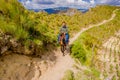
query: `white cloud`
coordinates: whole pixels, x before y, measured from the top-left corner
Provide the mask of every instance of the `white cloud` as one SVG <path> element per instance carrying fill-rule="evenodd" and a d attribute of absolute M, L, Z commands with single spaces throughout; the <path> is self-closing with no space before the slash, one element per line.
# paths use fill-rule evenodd
<path fill-rule="evenodd" d="M 72 0 L 67 0 L 68 3 L 74 3 L 76 1 Z"/>
<path fill-rule="evenodd" d="M 91 5 L 92 4 L 95 4 L 95 0 L 90 0 Z"/>
<path fill-rule="evenodd" d="M 101 0 L 100 3 L 106 3 L 108 1 L 106 0 Z"/>
<path fill-rule="evenodd" d="M 82 2 L 82 0 L 78 0 L 78 2 Z"/>
<path fill-rule="evenodd" d="M 27 5 L 31 3 L 32 2 L 28 0 L 28 1 L 25 2 Z"/>
<path fill-rule="evenodd" d="M 27 8 L 32 9 L 43 9 L 57 7 L 66 7 L 79 8 L 87 8 L 92 6 L 96 3 L 92 2 L 95 0 L 91 0 L 91 2 L 90 3 L 82 0 L 34 0 L 28 1 L 30 0 L 25 0 L 25 4 L 23 5 Z M 51 3 L 52 3 L 53 1 L 53 4 L 48 4 Z M 42 4 L 42 3 L 46 3 L 47 4 Z"/>
<path fill-rule="evenodd" d="M 111 3 L 112 1 L 112 3 L 117 1 L 118 2 L 120 0 L 97 0 L 98 3 L 103 4 Z"/>

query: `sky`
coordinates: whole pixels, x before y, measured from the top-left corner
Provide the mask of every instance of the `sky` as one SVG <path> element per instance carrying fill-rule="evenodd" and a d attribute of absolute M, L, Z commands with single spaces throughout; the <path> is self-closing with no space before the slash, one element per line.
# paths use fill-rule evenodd
<path fill-rule="evenodd" d="M 66 7 L 75 8 L 79 8 L 77 9 L 83 8 L 87 9 L 88 8 L 93 7 L 98 4 L 106 4 L 120 6 L 120 0 L 17 0 L 20 2 L 28 9 L 44 9 L 58 7 Z"/>

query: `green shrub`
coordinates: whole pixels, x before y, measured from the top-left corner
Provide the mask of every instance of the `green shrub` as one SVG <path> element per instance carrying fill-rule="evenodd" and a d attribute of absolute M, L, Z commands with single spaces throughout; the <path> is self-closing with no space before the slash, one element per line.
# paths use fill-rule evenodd
<path fill-rule="evenodd" d="M 120 26 L 119 18 L 120 16 L 117 14 L 115 18 L 116 19 L 114 19 L 110 22 L 105 24 L 98 27 L 93 27 L 95 28 L 90 29 L 82 34 L 80 36 L 77 40 L 77 41 L 74 42 L 74 44 L 72 48 L 72 53 L 73 57 L 77 58 L 81 58 L 79 60 L 83 63 L 84 60 L 83 59 L 87 60 L 89 63 L 86 64 L 90 64 L 93 57 L 92 58 L 93 54 L 92 55 L 93 51 L 95 53 L 94 56 L 96 56 L 97 50 L 101 48 L 103 42 L 110 38 L 111 36 L 115 34 L 115 32 L 119 31 L 120 29 L 119 24 Z M 120 13 L 120 9 L 119 11 L 116 12 L 119 13 Z M 85 57 L 86 55 L 86 58 L 83 58 Z M 81 56 L 82 54 L 82 58 Z M 84 57 L 83 56 L 84 54 Z"/>
<path fill-rule="evenodd" d="M 8 34 L 9 34 L 13 35 L 17 29 L 17 27 L 13 24 L 15 23 L 8 23 L 1 21 L 0 22 L 0 29 L 4 32 Z"/>
<path fill-rule="evenodd" d="M 84 79 L 87 80 L 100 80 L 100 72 L 94 68 L 91 68 L 91 70 L 84 70 L 84 77 L 85 75 Z M 80 73 L 79 72 L 79 74 L 80 74 Z"/>
<path fill-rule="evenodd" d="M 72 71 L 71 70 L 67 70 L 65 73 L 65 74 L 62 80 L 74 80 L 74 75 Z"/>
<path fill-rule="evenodd" d="M 87 58 L 86 57 L 87 52 L 83 44 L 82 44 L 78 42 L 76 42 L 72 48 L 72 56 L 76 58 L 81 61 L 82 64 L 85 63 Z M 76 44 L 77 44 L 77 45 L 76 46 Z M 78 46 L 78 44 L 79 44 L 79 45 Z"/>
<path fill-rule="evenodd" d="M 29 40 L 34 43 L 39 45 L 39 44 L 43 46 L 43 47 L 47 45 L 55 45 L 57 41 L 57 36 L 59 31 L 59 27 L 61 27 L 61 25 L 62 21 L 66 21 L 67 25 L 68 25 L 69 29 L 70 36 L 73 36 L 73 34 L 79 31 L 83 28 L 88 26 L 89 25 L 98 23 L 104 20 L 104 19 L 108 19 L 111 15 L 114 9 L 116 9 L 116 7 L 110 6 L 98 6 L 94 8 L 93 8 L 86 13 L 82 14 L 81 12 L 77 12 L 76 14 L 71 16 L 60 14 L 52 14 L 50 15 L 45 12 L 40 12 L 36 13 L 32 11 L 29 11 L 22 6 L 17 0 L 1 0 L 0 5 L 0 29 L 4 31 L 3 32 L 10 34 L 15 38 L 21 41 L 18 41 L 21 43 L 22 41 L 25 42 L 25 45 L 29 44 Z M 94 41 L 99 39 L 94 36 L 93 37 L 89 37 L 85 42 L 88 46 L 84 45 L 85 44 L 80 44 L 80 46 L 81 47 L 77 48 L 74 47 L 73 55 L 76 55 L 77 59 L 78 58 L 84 63 L 87 59 L 88 64 L 90 60 L 86 58 L 89 56 L 90 58 L 90 56 L 88 53 L 86 56 L 86 48 L 88 48 L 92 46 Z M 76 53 L 75 50 L 78 50 Z M 116 21 L 113 23 L 117 22 L 119 21 Z M 80 42 L 76 43 L 79 44 L 79 43 Z M 95 39 L 92 39 L 93 38 Z M 88 40 L 90 41 L 87 41 Z"/>
<path fill-rule="evenodd" d="M 23 29 L 24 28 L 17 27 L 17 30 L 15 32 L 15 36 L 18 40 L 21 39 L 25 39 L 29 38 L 28 32 Z"/>

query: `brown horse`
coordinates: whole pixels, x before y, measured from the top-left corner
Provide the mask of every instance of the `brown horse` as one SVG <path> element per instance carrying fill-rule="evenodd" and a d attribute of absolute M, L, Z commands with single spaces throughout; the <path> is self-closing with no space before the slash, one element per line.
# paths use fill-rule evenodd
<path fill-rule="evenodd" d="M 64 57 L 64 51 L 66 50 L 66 46 L 65 35 L 63 32 L 60 36 L 60 41 L 61 51 L 63 54 Z"/>

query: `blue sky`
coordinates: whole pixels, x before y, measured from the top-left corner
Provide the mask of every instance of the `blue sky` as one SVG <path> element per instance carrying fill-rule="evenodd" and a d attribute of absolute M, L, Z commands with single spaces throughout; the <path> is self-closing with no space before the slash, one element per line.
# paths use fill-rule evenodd
<path fill-rule="evenodd" d="M 93 7 L 98 4 L 107 4 L 120 6 L 120 0 L 19 0 L 26 8 L 31 9 L 44 9 L 49 8 L 60 7 L 64 7 L 79 8 L 86 8 Z"/>

